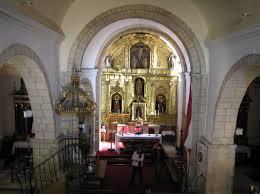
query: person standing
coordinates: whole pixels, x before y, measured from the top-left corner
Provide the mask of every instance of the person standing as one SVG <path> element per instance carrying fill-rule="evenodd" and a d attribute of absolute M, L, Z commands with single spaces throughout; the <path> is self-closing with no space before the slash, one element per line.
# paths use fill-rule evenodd
<path fill-rule="evenodd" d="M 164 155 L 163 151 L 162 146 L 160 143 L 156 143 L 153 148 L 152 151 L 152 157 L 154 169 L 154 173 L 156 182 L 160 182 L 160 178 L 161 172 L 160 174 L 162 167 L 163 163 Z"/>
<path fill-rule="evenodd" d="M 139 175 L 140 184 L 144 183 L 143 182 L 143 167 L 144 155 L 143 148 L 140 144 L 135 152 L 134 150 L 134 152 L 131 159 L 132 160 L 131 164 L 132 168 L 132 173 L 130 183 L 131 185 L 134 181 L 136 176 L 137 171 Z"/>

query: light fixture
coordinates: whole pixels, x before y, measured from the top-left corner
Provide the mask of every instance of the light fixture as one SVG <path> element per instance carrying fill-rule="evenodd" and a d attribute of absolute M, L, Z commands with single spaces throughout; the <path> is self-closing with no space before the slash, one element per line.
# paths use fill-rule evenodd
<path fill-rule="evenodd" d="M 32 0 L 24 0 L 24 5 L 30 7 L 32 6 Z"/>
<path fill-rule="evenodd" d="M 247 9 L 245 9 L 242 13 L 241 11 L 241 16 L 244 17 L 248 17 L 253 15 L 252 12 L 251 12 Z"/>

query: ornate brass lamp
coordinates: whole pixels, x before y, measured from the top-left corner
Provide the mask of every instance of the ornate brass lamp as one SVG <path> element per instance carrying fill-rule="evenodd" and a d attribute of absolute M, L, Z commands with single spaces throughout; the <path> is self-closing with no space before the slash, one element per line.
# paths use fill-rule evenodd
<path fill-rule="evenodd" d="M 96 108 L 96 103 L 91 100 L 88 95 L 86 91 L 85 91 L 79 87 L 80 83 L 80 78 L 78 73 L 74 70 L 72 75 L 71 76 L 71 86 L 67 88 L 64 88 L 64 90 L 62 94 L 62 97 L 56 106 L 56 111 L 59 115 L 70 114 L 75 114 L 79 117 L 83 117 L 88 113 L 92 113 Z"/>

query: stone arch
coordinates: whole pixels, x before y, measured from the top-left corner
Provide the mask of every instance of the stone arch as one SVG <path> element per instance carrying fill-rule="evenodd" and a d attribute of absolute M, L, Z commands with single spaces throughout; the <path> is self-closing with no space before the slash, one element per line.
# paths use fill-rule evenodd
<path fill-rule="evenodd" d="M 251 54 L 242 58 L 233 65 L 228 72 L 225 77 L 222 83 L 219 95 L 216 103 L 214 115 L 213 134 L 213 144 L 233 144 L 233 140 L 235 132 L 236 123 L 238 111 L 240 104 L 247 89 L 250 84 L 256 77 L 260 75 L 260 55 Z"/>
<path fill-rule="evenodd" d="M 195 146 L 199 135 L 199 131 L 204 131 L 206 125 L 207 93 L 208 78 L 206 65 L 204 55 L 200 44 L 197 38 L 190 28 L 179 18 L 172 13 L 164 9 L 150 5 L 127 5 L 125 6 L 117 7 L 106 11 L 99 15 L 87 24 L 80 32 L 69 51 L 68 64 L 68 71 L 71 71 L 73 66 L 75 66 L 83 72 L 89 72 L 89 77 L 94 76 L 92 69 L 102 72 L 102 69 L 95 69 L 94 67 L 80 68 L 83 62 L 85 51 L 89 48 L 93 48 L 89 46 L 96 37 L 96 35 L 108 26 L 121 21 L 129 19 L 147 20 L 148 21 L 159 24 L 170 31 L 182 44 L 182 48 L 186 51 L 185 60 L 188 59 L 190 68 L 186 72 L 182 72 L 179 84 L 180 85 L 179 90 L 187 89 L 191 79 L 194 89 L 192 94 L 193 106 L 198 107 L 193 109 L 192 123 L 193 121 L 192 129 L 193 143 Z M 99 80 L 98 83 L 93 84 L 93 90 L 96 87 L 95 93 L 98 101 L 102 99 L 98 99 L 99 93 Z M 186 103 L 183 103 L 178 110 L 183 114 L 186 107 Z M 181 116 L 178 120 L 178 129 L 182 127 L 182 114 L 178 114 Z M 195 150 L 191 155 L 192 161 L 195 161 Z M 185 96 L 185 94 L 178 99 L 183 100 Z M 181 134 L 179 131 L 177 135 L 179 138 Z M 98 77 L 99 72 L 94 75 Z M 93 125 L 98 125 L 98 123 L 94 123 Z M 98 138 L 98 133 L 96 133 L 96 137 Z M 195 172 L 191 172 L 191 174 L 195 174 Z"/>
<path fill-rule="evenodd" d="M 52 106 L 52 102 L 50 96 L 48 84 L 44 75 L 45 75 L 44 67 L 40 59 L 36 53 L 30 48 L 24 45 L 20 44 L 14 44 L 5 49 L 0 55 L 0 67 L 4 64 L 9 66 L 16 70 L 18 74 L 22 77 L 25 83 L 28 93 L 34 118 L 33 127 L 35 129 L 35 137 L 41 139 L 55 139 L 55 127 L 54 114 Z"/>
<path fill-rule="evenodd" d="M 183 43 L 186 49 L 191 60 L 192 72 L 197 73 L 205 73 L 206 69 L 205 60 L 203 54 L 202 49 L 195 35 L 184 22 L 172 13 L 161 8 L 149 5 L 128 5 L 111 9 L 101 14 L 94 19 L 85 26 L 81 31 L 77 38 L 74 42 L 71 49 L 69 54 L 68 65 L 69 70 L 71 70 L 73 65 L 80 67 L 85 50 L 90 42 L 97 32 L 98 32 L 106 26 L 114 22 L 125 19 L 130 18 L 141 18 L 151 20 L 159 23 L 167 27 L 178 36 Z"/>
<path fill-rule="evenodd" d="M 181 72 L 187 72 L 189 71 L 187 66 L 188 66 L 186 62 L 185 57 L 180 47 L 176 42 L 170 35 L 165 32 L 163 32 L 158 29 L 154 29 L 150 27 L 142 27 L 142 32 L 146 33 L 150 33 L 159 36 L 161 36 L 167 40 L 174 48 L 176 52 L 180 59 L 181 65 Z M 102 65 L 102 62 L 105 61 L 105 58 L 101 56 L 105 56 L 105 52 L 112 43 L 121 37 L 126 34 L 134 33 L 141 30 L 139 29 L 141 28 L 134 27 L 125 30 L 125 29 L 116 34 L 104 43 L 102 48 L 98 53 L 98 59 L 96 63 L 96 67 L 99 68 L 103 68 L 98 65 Z M 125 21 L 127 24 L 127 21 L 123 20 L 120 21 Z M 83 63 L 84 61 L 84 56 L 83 58 Z M 129 23 L 129 18 L 128 21 Z"/>

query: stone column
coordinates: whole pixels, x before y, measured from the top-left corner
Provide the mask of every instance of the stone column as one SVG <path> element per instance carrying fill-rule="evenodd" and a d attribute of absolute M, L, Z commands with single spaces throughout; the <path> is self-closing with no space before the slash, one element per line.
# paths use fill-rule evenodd
<path fill-rule="evenodd" d="M 32 138 L 30 142 L 33 149 L 33 157 L 34 165 L 36 165 L 42 162 L 56 152 L 59 148 L 58 142 L 59 138 L 55 139 L 54 137 L 49 137 L 49 139 L 39 138 Z M 67 137 L 65 136 L 74 137 L 78 137 L 79 131 L 78 121 L 78 117 L 75 115 L 61 115 L 63 116 L 59 116 L 60 127 L 61 129 L 57 135 L 57 137 Z"/>
<path fill-rule="evenodd" d="M 232 194 L 233 186 L 234 169 L 235 161 L 235 149 L 236 145 L 209 145 L 208 150 L 208 157 L 207 168 L 205 188 L 205 194 Z"/>
<path fill-rule="evenodd" d="M 99 135 L 98 130 L 95 130 L 100 128 L 99 124 L 100 112 L 100 104 L 101 98 L 100 100 L 101 86 L 101 79 L 102 71 L 99 69 L 81 69 L 82 73 L 81 74 L 81 78 L 85 78 L 84 77 L 88 78 L 91 83 L 94 92 L 93 93 L 94 101 L 95 101 L 97 105 L 96 111 L 93 113 L 93 117 L 92 114 L 90 119 L 89 117 L 89 122 L 86 127 L 88 134 L 90 131 L 90 145 L 93 145 L 91 152 L 95 152 L 95 150 L 97 150 L 99 146 Z"/>
<path fill-rule="evenodd" d="M 177 127 L 176 131 L 177 135 L 177 143 L 178 147 L 180 147 L 181 131 L 182 130 L 183 108 L 184 91 L 184 86 L 185 82 L 184 77 L 184 73 L 179 73 L 178 82 L 178 86 L 177 91 L 178 89 L 177 98 L 177 103 L 178 105 L 177 110 L 178 108 L 177 115 Z"/>
<path fill-rule="evenodd" d="M 189 94 L 190 89 L 190 85 L 189 83 L 191 79 L 192 93 L 192 109 L 191 126 L 190 130 L 192 138 L 192 145 L 190 158 L 191 162 L 191 166 L 195 166 L 196 164 L 197 157 L 196 148 L 199 138 L 199 130 L 202 130 L 197 126 L 199 126 L 199 122 L 200 112 L 199 108 L 201 93 L 201 81 L 202 79 L 201 74 L 193 74 L 185 73 L 186 75 L 186 94 L 187 103 L 185 104 L 188 104 Z M 196 171 L 194 168 L 190 168 L 190 173 L 188 179 L 190 189 L 193 190 L 196 186 Z M 185 112 L 186 110 L 188 108 L 185 108 Z M 204 122 L 206 121 L 202 121 L 200 122 Z M 187 107 L 187 106 L 188 105 L 184 106 Z"/>
<path fill-rule="evenodd" d="M 79 131 L 79 124 L 78 117 L 75 115 L 61 115 L 60 118 L 60 127 L 62 130 L 61 134 L 58 135 L 60 135 L 72 137 L 78 137 Z"/>

